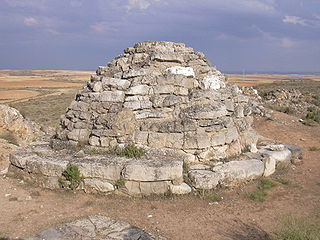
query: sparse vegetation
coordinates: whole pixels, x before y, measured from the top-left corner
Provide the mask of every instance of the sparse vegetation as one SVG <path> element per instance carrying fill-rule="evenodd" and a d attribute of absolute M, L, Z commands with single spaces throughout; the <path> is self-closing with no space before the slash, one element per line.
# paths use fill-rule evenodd
<path fill-rule="evenodd" d="M 243 153 L 251 152 L 250 147 L 249 145 L 246 145 L 242 152 Z"/>
<path fill-rule="evenodd" d="M 67 168 L 62 174 L 63 178 L 60 178 L 59 180 L 60 186 L 64 188 L 68 188 L 72 190 L 74 190 L 79 186 L 83 179 L 83 178 L 78 167 L 73 165 L 71 165 L 67 167 Z"/>
<path fill-rule="evenodd" d="M 209 200 L 214 202 L 218 202 L 222 201 L 222 197 L 215 193 L 214 191 L 210 190 L 202 189 L 198 189 L 197 193 L 200 198 L 202 199 Z"/>
<path fill-rule="evenodd" d="M 259 189 L 256 190 L 248 194 L 250 195 L 248 195 L 249 199 L 250 199 L 254 201 L 263 202 L 266 200 L 267 195 L 268 195 L 266 191 Z"/>
<path fill-rule="evenodd" d="M 18 145 L 17 139 L 16 138 L 13 134 L 9 132 L 5 132 L 5 133 L 0 134 L 0 138 L 6 140 L 7 142 L 11 144 Z"/>
<path fill-rule="evenodd" d="M 274 240 L 319 240 L 320 238 L 320 230 L 319 223 L 309 219 L 298 218 L 294 217 L 289 217 L 285 222 L 283 228 L 278 232 L 273 234 L 273 235 L 271 239 Z"/>
<path fill-rule="evenodd" d="M 277 185 L 273 180 L 265 178 L 264 178 L 262 179 L 261 179 L 258 185 L 257 189 L 252 192 L 248 194 L 248 198 L 254 201 L 263 202 L 265 201 L 268 194 L 266 190 L 269 190 L 273 188 Z"/>
<path fill-rule="evenodd" d="M 318 123 L 320 123 L 320 110 L 318 110 L 318 109 L 314 107 L 310 107 L 309 109 L 308 107 L 308 111 L 305 117 L 306 120 L 308 120 Z"/>
<path fill-rule="evenodd" d="M 309 151 L 320 151 L 320 147 L 316 146 L 313 146 L 309 148 Z"/>
<path fill-rule="evenodd" d="M 140 158 L 145 155 L 145 150 L 143 148 L 139 148 L 133 144 L 129 144 L 123 149 L 119 151 L 118 155 L 123 157 L 132 158 Z"/>
<path fill-rule="evenodd" d="M 277 185 L 273 180 L 265 178 L 261 179 L 261 180 L 258 188 L 262 190 L 268 190 L 273 188 Z"/>
<path fill-rule="evenodd" d="M 121 178 L 119 179 L 115 182 L 115 187 L 118 189 L 124 188 L 125 186 L 125 179 Z"/>
<path fill-rule="evenodd" d="M 291 182 L 287 179 L 281 178 L 277 178 L 276 181 L 284 185 L 289 185 L 290 183 Z"/>

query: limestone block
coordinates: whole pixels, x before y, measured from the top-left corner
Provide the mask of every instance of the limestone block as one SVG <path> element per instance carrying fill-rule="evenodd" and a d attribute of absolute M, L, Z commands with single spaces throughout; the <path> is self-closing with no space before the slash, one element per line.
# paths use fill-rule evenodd
<path fill-rule="evenodd" d="M 178 160 L 172 159 L 168 160 L 162 159 L 162 157 L 155 156 L 149 159 L 136 159 L 133 161 L 128 162 L 123 171 L 123 176 L 126 180 L 137 181 L 144 181 L 142 182 L 151 181 L 170 181 L 183 178 L 183 160 Z"/>
<path fill-rule="evenodd" d="M 194 74 L 193 68 L 189 67 L 174 66 L 174 67 L 167 68 L 167 69 L 165 70 L 171 74 L 183 75 L 187 77 L 195 77 L 195 72 Z"/>
<path fill-rule="evenodd" d="M 151 147 L 158 148 L 162 148 L 166 147 L 166 143 L 167 141 L 166 137 L 169 135 L 165 133 L 161 133 L 151 132 L 149 135 L 148 141 L 148 145 Z"/>
<path fill-rule="evenodd" d="M 175 185 L 171 184 L 170 183 L 169 188 L 171 192 L 171 193 L 179 195 L 186 194 L 190 193 L 192 190 L 192 188 L 187 184 L 183 182 L 183 183 L 179 185 Z"/>
<path fill-rule="evenodd" d="M 76 111 L 87 112 L 89 109 L 89 104 L 85 102 L 80 101 L 76 101 L 74 100 L 69 107 L 69 109 L 71 109 Z"/>
<path fill-rule="evenodd" d="M 140 69 L 132 69 L 126 72 L 124 72 L 123 77 L 125 79 L 137 77 L 147 75 L 148 73 L 146 69 L 142 69 L 142 68 Z"/>
<path fill-rule="evenodd" d="M 140 182 L 140 188 L 141 194 L 146 195 L 159 194 L 163 194 L 167 192 L 168 192 L 169 188 L 169 182 L 167 181 L 161 181 L 157 182 Z"/>
<path fill-rule="evenodd" d="M 172 85 L 165 85 L 163 86 L 159 85 L 161 86 L 157 85 L 159 86 L 154 86 L 154 88 L 153 89 L 155 94 L 170 94 L 175 92 L 175 87 Z"/>
<path fill-rule="evenodd" d="M 237 184 L 237 183 L 253 179 L 260 177 L 264 174 L 264 164 L 262 161 L 258 160 L 246 160 L 244 161 L 231 161 L 221 165 L 212 168 L 212 171 L 218 173 L 222 174 L 223 178 L 220 180 L 222 180 L 222 184 L 226 186 L 232 186 Z"/>
<path fill-rule="evenodd" d="M 201 82 L 201 87 L 204 89 L 208 89 L 217 90 L 221 88 L 225 88 L 225 84 L 224 82 L 225 78 L 224 76 L 214 75 L 209 75 L 211 76 L 206 76 Z"/>
<path fill-rule="evenodd" d="M 201 120 L 202 119 L 215 119 L 221 117 L 228 115 L 227 114 L 226 106 L 223 104 L 219 102 L 215 102 L 211 104 L 199 105 L 195 105 L 185 109 L 181 111 L 182 118 L 186 118 L 197 119 Z"/>
<path fill-rule="evenodd" d="M 263 176 L 267 177 L 271 175 L 275 172 L 276 167 L 276 163 L 275 159 L 269 156 L 265 156 L 263 160 L 264 164 L 264 171 Z"/>
<path fill-rule="evenodd" d="M 90 131 L 87 129 L 74 129 L 68 133 L 67 136 L 69 140 L 72 140 L 82 142 L 88 142 L 89 140 Z"/>
<path fill-rule="evenodd" d="M 113 78 L 103 77 L 102 80 L 102 84 L 105 90 L 108 90 L 109 87 L 118 89 L 119 90 L 126 90 L 128 89 L 130 85 L 130 81 L 122 79 Z"/>
<path fill-rule="evenodd" d="M 122 91 L 117 90 L 115 91 L 103 91 L 99 96 L 99 101 L 104 102 L 123 102 L 125 97 L 125 93 Z"/>
<path fill-rule="evenodd" d="M 211 134 L 206 132 L 204 129 L 200 128 L 197 129 L 196 139 L 197 147 L 200 149 L 206 148 L 211 146 Z"/>
<path fill-rule="evenodd" d="M 224 145 L 222 146 L 213 147 L 212 150 L 212 159 L 215 160 L 220 160 L 226 158 L 227 156 L 226 152 L 228 148 L 228 145 Z"/>
<path fill-rule="evenodd" d="M 184 148 L 187 149 L 197 149 L 198 147 L 197 140 L 197 136 L 195 132 L 185 132 L 184 137 Z"/>
<path fill-rule="evenodd" d="M 214 133 L 211 137 L 211 146 L 215 146 L 224 145 L 226 142 L 226 135 L 225 131 L 221 131 Z"/>
<path fill-rule="evenodd" d="M 186 102 L 187 100 L 186 98 L 179 96 L 170 95 L 166 97 L 165 97 L 163 101 L 163 106 L 168 107 L 176 105 L 182 103 Z"/>
<path fill-rule="evenodd" d="M 138 86 L 131 87 L 126 93 L 126 94 L 131 95 L 148 95 L 150 91 L 151 88 L 147 85 L 136 85 Z"/>
<path fill-rule="evenodd" d="M 99 82 L 95 82 L 93 85 L 92 90 L 95 92 L 101 92 L 103 90 L 102 83 L 103 82 L 97 81 Z"/>
<path fill-rule="evenodd" d="M 101 137 L 100 139 L 101 147 L 109 147 L 110 146 L 110 142 L 111 138 L 109 137 Z"/>
<path fill-rule="evenodd" d="M 136 131 L 134 135 L 135 141 L 137 144 L 146 145 L 148 144 L 148 139 L 149 133 L 145 131 Z"/>
<path fill-rule="evenodd" d="M 24 169 L 30 173 L 41 174 L 45 176 L 61 176 L 62 172 L 66 169 L 69 163 L 69 161 L 57 159 L 49 159 L 40 157 L 35 154 L 33 154 L 35 155 L 26 162 L 26 168 Z"/>
<path fill-rule="evenodd" d="M 93 189 L 99 192 L 108 192 L 113 191 L 115 190 L 114 186 L 110 183 L 109 182 L 98 179 L 92 178 L 87 178 L 85 179 L 84 180 L 85 187 L 86 189 L 88 188 Z"/>
<path fill-rule="evenodd" d="M 83 177 L 88 178 L 97 178 L 116 181 L 116 180 L 120 179 L 121 172 L 125 163 L 122 159 L 118 158 L 118 162 L 116 158 L 112 160 L 106 159 L 88 159 L 80 160 L 76 162 L 72 163 L 74 165 L 78 167 Z"/>
<path fill-rule="evenodd" d="M 170 148 L 177 149 L 181 149 L 183 146 L 183 142 L 184 134 L 180 133 L 167 133 L 165 139 L 165 147 Z"/>
<path fill-rule="evenodd" d="M 224 102 L 224 103 L 226 106 L 227 111 L 233 112 L 234 110 L 234 104 L 232 100 L 227 100 L 225 101 Z"/>
<path fill-rule="evenodd" d="M 235 112 L 234 113 L 236 118 L 243 118 L 244 116 L 244 110 L 243 106 L 239 106 L 241 105 L 237 106 L 235 109 Z"/>
<path fill-rule="evenodd" d="M 125 181 L 125 188 L 126 188 L 129 195 L 137 195 L 141 194 L 140 185 L 140 183 L 135 181 Z"/>
<path fill-rule="evenodd" d="M 287 144 L 285 145 L 284 146 L 290 150 L 292 154 L 291 159 L 291 163 L 294 164 L 298 164 L 302 163 L 303 159 L 303 152 L 301 147 L 299 146 Z"/>
<path fill-rule="evenodd" d="M 193 164 L 195 165 L 190 165 L 190 170 L 210 170 L 212 166 L 203 164 Z"/>
<path fill-rule="evenodd" d="M 200 189 L 212 189 L 217 187 L 223 176 L 218 172 L 214 172 L 207 170 L 192 170 L 190 171 L 189 172 L 189 177 L 192 182 L 192 184 L 195 188 Z"/>
<path fill-rule="evenodd" d="M 182 63 L 184 61 L 183 56 L 174 53 L 164 52 L 154 52 L 156 53 L 152 54 L 151 59 L 152 60 L 163 62 L 173 62 Z"/>
<path fill-rule="evenodd" d="M 167 109 L 155 110 L 142 110 L 134 111 L 135 117 L 137 119 L 155 118 L 165 118 L 167 117 L 169 112 L 173 110 L 172 109 L 166 108 Z"/>
<path fill-rule="evenodd" d="M 226 143 L 230 144 L 232 142 L 238 139 L 239 138 L 239 134 L 237 128 L 235 127 L 229 127 L 231 128 L 227 128 L 226 135 L 225 139 Z"/>
<path fill-rule="evenodd" d="M 267 155 L 274 159 L 276 162 L 276 164 L 281 163 L 290 163 L 291 161 L 292 154 L 291 151 L 286 148 L 284 150 L 280 151 L 270 151 L 265 149 L 263 150 L 259 150 L 259 152 L 261 152 L 265 155 Z"/>
<path fill-rule="evenodd" d="M 189 90 L 185 87 L 176 87 L 178 86 L 174 87 L 174 93 L 175 95 L 186 96 L 189 94 Z"/>
<path fill-rule="evenodd" d="M 91 136 L 89 139 L 89 145 L 94 146 L 100 146 L 100 138 L 96 136 Z"/>
<path fill-rule="evenodd" d="M 27 151 L 21 150 L 11 153 L 9 157 L 10 159 L 11 164 L 19 168 L 23 168 L 22 169 L 26 168 L 27 162 L 35 156 L 33 153 Z"/>

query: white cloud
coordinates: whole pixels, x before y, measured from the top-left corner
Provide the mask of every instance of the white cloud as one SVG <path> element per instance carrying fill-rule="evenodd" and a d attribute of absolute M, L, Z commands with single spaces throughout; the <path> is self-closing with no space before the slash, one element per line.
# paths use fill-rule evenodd
<path fill-rule="evenodd" d="M 128 0 L 128 4 L 126 6 L 127 11 L 134 10 L 132 9 L 144 10 L 148 9 L 153 3 L 158 2 L 158 3 L 162 1 L 163 0 Z"/>
<path fill-rule="evenodd" d="M 289 38 L 283 37 L 285 38 L 279 38 L 280 42 L 281 42 L 281 46 L 285 48 L 291 48 L 296 46 L 297 44 L 297 42 Z"/>
<path fill-rule="evenodd" d="M 111 31 L 116 31 L 117 29 L 111 24 L 107 22 L 98 22 L 94 24 L 89 27 L 96 32 L 101 33 L 103 33 Z"/>
<path fill-rule="evenodd" d="M 24 19 L 24 24 L 27 26 L 34 26 L 38 25 L 38 21 L 33 17 L 28 17 Z"/>
<path fill-rule="evenodd" d="M 301 18 L 302 17 L 294 16 L 287 16 L 289 15 L 285 16 L 283 20 L 281 20 L 285 23 L 288 23 L 298 25 L 296 24 L 302 25 L 304 25 L 302 26 L 306 25 L 306 20 Z"/>

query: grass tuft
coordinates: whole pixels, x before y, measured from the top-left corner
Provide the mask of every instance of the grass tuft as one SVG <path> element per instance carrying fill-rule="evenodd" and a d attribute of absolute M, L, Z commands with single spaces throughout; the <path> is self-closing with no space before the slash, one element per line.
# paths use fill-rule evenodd
<path fill-rule="evenodd" d="M 309 151 L 320 151 L 320 147 L 316 146 L 313 146 L 309 148 Z"/>
<path fill-rule="evenodd" d="M 202 189 L 198 189 L 197 192 L 198 196 L 202 199 L 209 200 L 214 202 L 218 202 L 222 201 L 222 197 L 215 193 L 214 191 L 210 190 Z"/>
<path fill-rule="evenodd" d="M 68 188 L 72 190 L 74 190 L 79 186 L 83 179 L 83 178 L 78 167 L 73 165 L 71 165 L 67 167 L 67 168 L 62 174 L 63 178 L 60 178 L 59 180 L 60 186 L 64 188 Z"/>
<path fill-rule="evenodd" d="M 123 157 L 132 158 L 140 158 L 145 155 L 145 150 L 143 148 L 139 148 L 137 147 L 133 144 L 129 144 L 123 149 L 119 151 L 118 155 Z"/>
<path fill-rule="evenodd" d="M 319 223 L 317 223 L 309 219 L 298 218 L 294 217 L 289 217 L 285 222 L 283 227 L 280 231 L 273 234 L 272 240 L 319 240 L 320 238 L 320 230 Z"/>

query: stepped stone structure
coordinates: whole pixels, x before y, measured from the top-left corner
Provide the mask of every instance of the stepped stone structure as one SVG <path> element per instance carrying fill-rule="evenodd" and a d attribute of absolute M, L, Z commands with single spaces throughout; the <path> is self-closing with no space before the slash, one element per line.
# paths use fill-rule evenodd
<path fill-rule="evenodd" d="M 256 146 L 259 136 L 251 127 L 253 119 L 251 112 L 261 114 L 262 109 L 256 101 L 243 93 L 237 86 L 228 84 L 225 76 L 209 63 L 203 54 L 181 44 L 169 42 L 143 42 L 125 50 L 123 54 L 117 57 L 105 67 L 100 67 L 84 88 L 79 91 L 66 113 L 61 119 L 56 135 L 51 142 L 37 142 L 12 154 L 9 175 L 22 175 L 26 179 L 31 179 L 40 185 L 50 189 L 68 186 L 68 180 L 63 173 L 71 166 L 77 167 L 81 174 L 82 181 L 78 188 L 87 192 L 96 191 L 105 193 L 114 192 L 137 195 L 164 194 L 168 192 L 175 194 L 186 194 L 197 189 L 214 189 L 220 186 L 234 186 L 242 182 L 273 174 L 279 164 L 300 163 L 302 154 L 300 147 L 289 145 L 274 145 Z M 121 149 L 132 144 L 145 148 L 145 155 L 139 158 L 128 158 L 115 155 L 113 149 Z"/>
<path fill-rule="evenodd" d="M 56 138 L 68 144 L 81 144 L 107 148 L 115 148 L 130 143 L 149 148 L 171 149 L 184 155 L 190 161 L 208 161 L 217 160 L 240 154 L 247 145 L 255 148 L 257 137 L 251 127 L 252 120 L 251 116 L 250 101 L 236 86 L 230 86 L 226 84 L 226 77 L 214 67 L 210 63 L 203 53 L 197 52 L 181 43 L 163 42 L 147 42 L 137 43 L 133 48 L 127 48 L 124 53 L 113 60 L 105 67 L 99 67 L 96 73 L 87 84 L 78 94 L 61 120 L 61 124 L 57 132 Z M 56 146 L 59 141 L 54 141 Z"/>

